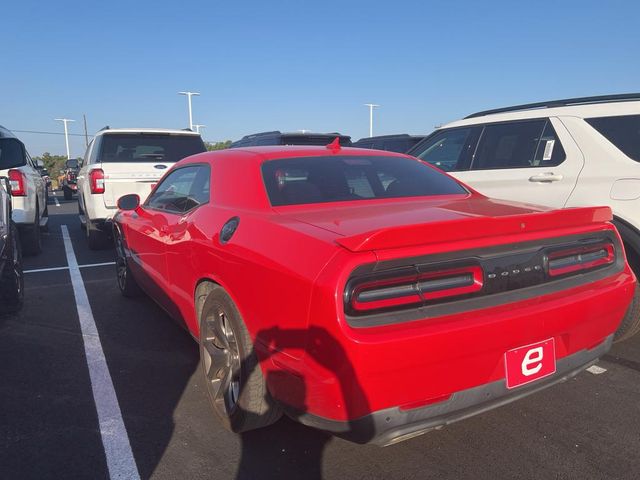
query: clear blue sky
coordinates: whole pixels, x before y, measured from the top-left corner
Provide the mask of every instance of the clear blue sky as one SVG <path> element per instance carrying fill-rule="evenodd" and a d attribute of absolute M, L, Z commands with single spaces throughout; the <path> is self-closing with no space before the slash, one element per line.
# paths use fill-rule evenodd
<path fill-rule="evenodd" d="M 90 134 L 107 124 L 113 127 L 132 126 L 187 127 L 186 99 L 176 94 L 180 90 L 200 91 L 203 96 L 194 98 L 194 122 L 206 125 L 204 140 L 236 139 L 245 134 L 274 129 L 293 130 L 339 131 L 359 138 L 368 134 L 368 109 L 361 104 L 371 102 L 383 105 L 376 113 L 375 133 L 428 133 L 437 124 L 453 120 L 476 110 L 518 103 L 563 97 L 640 91 L 640 2 L 547 1 L 445 2 L 409 1 L 213 1 L 20 1 L 2 2 L 0 29 L 0 123 L 10 129 L 61 131 L 63 126 L 52 118 L 64 116 L 78 120 L 70 126 L 73 133 L 82 133 L 82 114 L 86 113 Z M 33 155 L 64 153 L 64 139 L 60 136 L 19 134 Z M 84 155 L 84 139 L 72 137 L 72 156 Z"/>

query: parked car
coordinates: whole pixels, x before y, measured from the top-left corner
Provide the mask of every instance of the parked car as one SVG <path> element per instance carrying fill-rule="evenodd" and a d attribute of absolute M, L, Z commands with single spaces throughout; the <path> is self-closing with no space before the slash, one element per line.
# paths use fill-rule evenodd
<path fill-rule="evenodd" d="M 21 253 L 18 230 L 11 217 L 11 198 L 10 193 L 11 189 L 8 177 L 0 177 L 0 314 L 14 313 L 22 308 L 24 291 Z"/>
<path fill-rule="evenodd" d="M 425 135 L 393 134 L 395 135 L 387 135 L 362 138 L 352 144 L 353 147 L 362 148 L 382 150 L 401 153 L 405 153 L 426 137 Z"/>
<path fill-rule="evenodd" d="M 272 424 L 283 410 L 296 420 L 357 442 L 386 445 L 512 401 L 579 373 L 607 351 L 631 301 L 636 280 L 628 265 L 608 207 L 556 210 L 487 198 L 416 158 L 389 152 L 344 148 L 334 142 L 327 147 L 308 147 L 231 149 L 194 156 L 177 163 L 143 202 L 138 195 L 123 195 L 114 221 L 118 286 L 126 297 L 145 291 L 172 316 L 184 322 L 199 344 L 205 383 L 213 409 L 226 427 L 236 433 Z"/>
<path fill-rule="evenodd" d="M 205 146 L 199 134 L 188 130 L 148 129 L 135 128 L 131 129 L 111 129 L 107 127 L 98 132 L 88 147 L 84 159 L 84 163 L 77 175 L 78 197 L 80 222 L 85 232 L 90 249 L 104 248 L 109 242 L 111 231 L 111 220 L 117 209 L 116 202 L 120 196 L 130 193 L 137 193 L 143 200 L 169 167 L 179 160 L 188 156 L 206 151 Z"/>
<path fill-rule="evenodd" d="M 40 164 L 36 164 L 36 168 L 40 174 L 42 178 L 45 183 L 46 190 L 48 195 L 48 192 L 51 188 L 51 181 L 50 176 L 48 170 L 44 167 L 45 166 Z"/>
<path fill-rule="evenodd" d="M 31 255 L 39 253 L 41 249 L 41 242 L 40 233 L 41 229 L 46 229 L 48 221 L 48 214 L 46 185 L 34 162 L 28 153 L 23 143 L 8 130 L 0 126 L 0 176 L 6 176 L 10 182 L 12 198 L 12 219 L 19 229 L 23 252 Z"/>
<path fill-rule="evenodd" d="M 65 200 L 70 200 L 73 198 L 73 194 L 77 192 L 77 177 L 79 169 L 79 163 L 78 159 L 70 159 L 65 162 L 65 168 L 62 173 L 61 178 L 61 182 L 60 187 L 63 192 Z"/>
<path fill-rule="evenodd" d="M 488 196 L 538 204 L 556 208 L 576 206 L 607 205 L 613 210 L 615 224 L 621 234 L 630 264 L 636 275 L 640 278 L 640 94 L 625 94 L 560 100 L 503 108 L 476 113 L 438 129 L 409 153 L 444 170 Z M 640 288 L 633 307 L 636 314 L 618 330 L 617 340 L 625 340 L 640 331 Z"/>
<path fill-rule="evenodd" d="M 322 146 L 326 145 L 339 136 L 341 146 L 351 146 L 351 137 L 336 132 L 332 133 L 314 133 L 305 131 L 284 133 L 279 131 L 271 131 L 247 135 L 230 145 L 230 148 L 234 148 L 256 146 L 283 145 L 313 145 Z"/>

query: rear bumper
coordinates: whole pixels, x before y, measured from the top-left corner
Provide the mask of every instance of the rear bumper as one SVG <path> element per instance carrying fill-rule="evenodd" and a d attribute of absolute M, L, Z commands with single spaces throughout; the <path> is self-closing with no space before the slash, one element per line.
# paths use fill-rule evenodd
<path fill-rule="evenodd" d="M 12 210 L 11 217 L 14 222 L 19 226 L 29 226 L 34 223 L 35 215 L 35 200 L 30 197 L 24 196 L 12 196 L 11 199 Z"/>
<path fill-rule="evenodd" d="M 301 413 L 286 407 L 287 414 L 303 424 L 329 432 L 335 435 L 357 443 L 369 443 L 384 446 L 399 442 L 469 417 L 501 406 L 573 377 L 592 364 L 612 347 L 613 335 L 609 335 L 604 341 L 593 348 L 582 350 L 558 360 L 556 373 L 551 376 L 515 389 L 508 390 L 504 379 L 454 393 L 448 400 L 421 408 L 403 410 L 397 407 L 380 410 L 351 421 L 338 421 L 321 417 L 308 413 Z"/>

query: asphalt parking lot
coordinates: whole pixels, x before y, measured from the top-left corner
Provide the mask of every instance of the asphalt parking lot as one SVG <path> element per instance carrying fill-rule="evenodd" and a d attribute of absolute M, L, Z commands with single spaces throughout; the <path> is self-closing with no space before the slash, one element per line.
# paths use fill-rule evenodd
<path fill-rule="evenodd" d="M 125 470 L 108 469 L 103 440 L 111 435 L 126 435 L 140 478 L 235 478 L 438 479 L 518 478 L 637 479 L 640 473 L 640 336 L 618 345 L 589 372 L 523 400 L 408 441 L 386 448 L 355 445 L 297 424 L 285 418 L 270 428 L 237 436 L 225 431 L 212 415 L 200 377 L 197 346 L 190 335 L 147 298 L 127 299 L 121 297 L 116 285 L 113 251 L 89 252 L 78 221 L 76 201 L 64 201 L 59 191 L 49 198 L 50 227 L 43 239 L 43 254 L 25 259 L 25 307 L 19 315 L 0 319 L 0 478 L 114 478 Z M 101 431 L 96 405 L 104 391 L 92 384 L 79 318 L 78 302 L 71 284 L 62 226 L 68 229 L 70 244 L 79 267 L 126 431 Z"/>

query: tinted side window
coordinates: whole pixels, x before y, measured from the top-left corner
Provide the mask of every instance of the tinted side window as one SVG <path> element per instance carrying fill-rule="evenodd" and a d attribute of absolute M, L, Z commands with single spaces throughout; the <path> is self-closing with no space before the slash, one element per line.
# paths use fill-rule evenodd
<path fill-rule="evenodd" d="M 162 210 L 174 213 L 183 213 L 209 201 L 209 167 L 202 165 L 196 165 L 180 168 L 173 171 L 167 176 L 150 196 L 146 202 L 146 206 L 153 209 Z"/>
<path fill-rule="evenodd" d="M 640 162 L 640 115 L 629 115 L 625 116 L 607 117 L 585 119 L 586 121 L 620 150 L 631 159 Z"/>
<path fill-rule="evenodd" d="M 470 127 L 445 130 L 435 134 L 417 145 L 408 153 L 445 171 L 457 171 L 465 169 L 467 163 L 472 153 L 478 134 L 481 129 L 480 127 Z"/>
<path fill-rule="evenodd" d="M 562 163 L 566 158 L 566 154 L 562 145 L 558 138 L 554 128 L 550 121 L 547 121 L 542 136 L 539 141 L 535 157 L 532 166 L 541 166 L 543 167 L 556 166 Z"/>
<path fill-rule="evenodd" d="M 495 124 L 485 126 L 479 142 L 477 150 L 473 160 L 472 169 L 489 169 L 522 168 L 534 166 L 534 158 L 547 120 L 536 120 L 519 122 Z"/>

